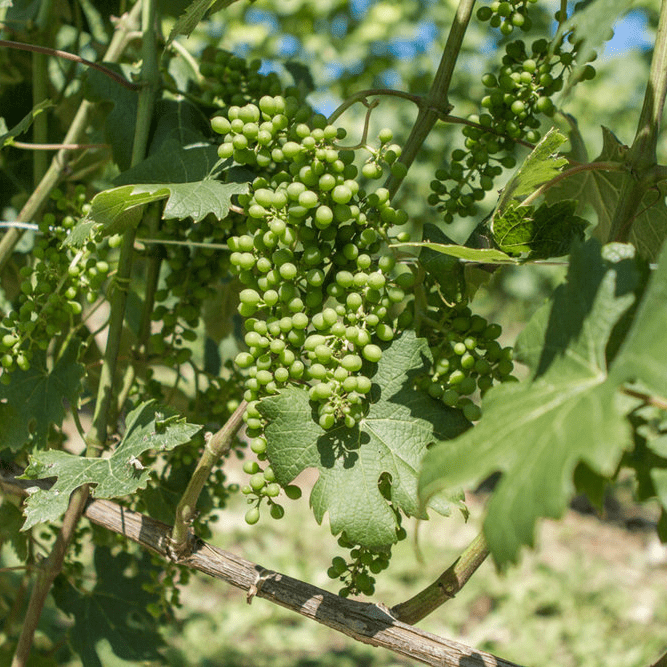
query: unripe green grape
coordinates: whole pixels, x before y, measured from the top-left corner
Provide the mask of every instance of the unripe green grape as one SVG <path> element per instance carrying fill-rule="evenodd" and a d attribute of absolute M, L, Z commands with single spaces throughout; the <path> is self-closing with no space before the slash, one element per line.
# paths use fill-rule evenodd
<path fill-rule="evenodd" d="M 260 516 L 260 512 L 258 507 L 253 507 L 246 512 L 245 516 L 245 520 L 248 525 L 255 525 L 259 520 Z"/>
<path fill-rule="evenodd" d="M 367 360 L 373 363 L 379 362 L 382 356 L 382 350 L 376 345 L 372 344 L 368 344 L 363 347 L 362 356 Z"/>

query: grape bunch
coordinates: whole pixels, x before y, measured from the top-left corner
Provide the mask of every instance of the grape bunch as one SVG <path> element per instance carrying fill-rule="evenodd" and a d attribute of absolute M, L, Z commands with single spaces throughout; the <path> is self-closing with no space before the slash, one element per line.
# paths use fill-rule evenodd
<path fill-rule="evenodd" d="M 84 186 L 77 186 L 69 195 L 57 189 L 51 193 L 51 211 L 45 213 L 38 226 L 39 231 L 30 261 L 20 269 L 21 284 L 16 308 L 5 315 L 0 323 L 0 365 L 2 369 L 1 382 L 9 384 L 13 370 L 28 371 L 36 350 L 45 351 L 53 340 L 64 331 L 69 331 L 81 317 L 84 303 L 92 304 L 97 300 L 111 270 L 107 257 L 109 244 L 93 236 L 81 250 L 62 246 L 79 218 L 87 212 L 86 194 Z"/>
<path fill-rule="evenodd" d="M 265 95 L 274 96 L 282 93 L 282 85 L 276 73 L 260 74 L 261 61 L 256 59 L 249 62 L 242 58 L 222 49 L 208 48 L 203 52 L 200 67 L 201 76 L 205 77 L 203 99 L 204 103 L 220 107 L 226 107 L 230 105 L 242 106 L 250 102 L 255 102 Z"/>
<path fill-rule="evenodd" d="M 502 332 L 501 326 L 495 323 L 491 324 L 481 316 L 473 313 L 464 303 L 454 307 L 442 309 L 439 322 L 433 324 L 425 331 L 433 357 L 433 364 L 429 372 L 416 379 L 416 385 L 434 398 L 442 401 L 445 405 L 460 409 L 468 420 L 475 421 L 481 417 L 481 408 L 469 397 L 477 392 L 482 396 L 496 382 L 504 382 L 513 379 L 512 347 L 502 347 L 497 340 Z"/>
<path fill-rule="evenodd" d="M 437 207 L 446 223 L 452 222 L 457 215 L 463 217 L 474 215 L 477 211 L 476 202 L 481 201 L 494 186 L 494 179 L 506 169 L 513 168 L 517 162 L 513 154 L 518 141 L 535 143 L 540 140 L 541 116 L 551 117 L 556 110 L 552 98 L 563 87 L 565 74 L 571 70 L 576 50 L 565 50 L 563 38 L 552 46 L 545 38 L 533 41 L 529 52 L 523 40 L 515 40 L 506 45 L 501 67 L 497 74 L 485 73 L 481 80 L 488 92 L 481 101 L 482 113 L 469 116 L 469 124 L 463 128 L 464 148 L 457 148 L 452 152 L 449 164 L 438 170 L 431 184 L 430 204 Z M 581 78 L 590 79 L 596 74 L 592 65 L 585 65 Z"/>
<path fill-rule="evenodd" d="M 234 106 L 212 120 L 213 129 L 224 136 L 218 156 L 265 169 L 267 176 L 259 176 L 253 181 L 250 194 L 238 196 L 247 216 L 245 233 L 229 238 L 230 261 L 244 287 L 240 293 L 239 313 L 245 318 L 245 342 L 248 350 L 236 356 L 237 365 L 248 372 L 245 397 L 250 402 L 246 419 L 252 435 L 261 433 L 262 423 L 255 402 L 289 384 L 309 384 L 310 397 L 318 406 L 319 425 L 328 430 L 340 422 L 351 428 L 364 415 L 373 369 L 383 354 L 379 345 L 395 337 L 391 307 L 404 299 L 405 292 L 390 279 L 395 263 L 393 254 L 379 252 L 394 228 L 407 222 L 407 214 L 390 206 L 388 191 L 381 187 L 368 194 L 359 189 L 353 152 L 336 148 L 335 141 L 344 134 L 294 97 L 263 96 L 257 105 Z M 400 231 L 394 238 L 407 239 Z"/>
<path fill-rule="evenodd" d="M 203 304 L 215 295 L 215 286 L 229 271 L 228 253 L 222 251 L 220 246 L 226 244 L 237 217 L 233 213 L 223 221 L 215 221 L 207 218 L 194 225 L 185 226 L 178 220 L 164 220 L 156 240 L 164 238 L 172 242 L 162 247 L 162 263 L 165 267 L 163 285 L 155 293 L 156 306 L 151 315 L 153 321 L 161 323 L 161 330 L 150 335 L 150 351 L 158 356 L 166 366 L 174 367 L 190 361 L 192 352 L 187 343 L 197 340 Z"/>
<path fill-rule="evenodd" d="M 534 4 L 539 0 L 495 0 L 489 5 L 480 7 L 477 12 L 477 18 L 484 22 L 488 21 L 492 28 L 498 28 L 503 35 L 510 35 L 516 27 L 527 32 L 532 28 L 532 21 L 527 14 L 527 5 Z"/>

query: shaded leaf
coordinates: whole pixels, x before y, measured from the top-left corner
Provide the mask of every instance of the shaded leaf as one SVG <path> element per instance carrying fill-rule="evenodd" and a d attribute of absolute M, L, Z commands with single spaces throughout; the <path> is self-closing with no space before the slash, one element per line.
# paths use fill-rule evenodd
<path fill-rule="evenodd" d="M 56 520 L 66 511 L 71 493 L 77 488 L 85 484 L 92 484 L 91 496 L 108 499 L 123 496 L 145 487 L 152 471 L 141 464 L 140 456 L 148 450 L 167 451 L 187 442 L 200 430 L 200 426 L 186 423 L 185 419 L 172 415 L 165 417 L 153 401 L 139 405 L 129 414 L 126 421 L 127 429 L 123 439 L 109 458 L 87 457 L 76 456 L 62 451 L 50 450 L 33 455 L 24 474 L 25 479 L 38 479 L 56 477 L 56 481 L 50 489 L 33 491 L 26 501 L 24 510 L 26 520 L 23 531 L 39 523 Z"/>
<path fill-rule="evenodd" d="M 619 382 L 637 381 L 651 393 L 667 401 L 667 337 L 665 330 L 667 319 L 667 244 L 665 244 L 659 257 L 658 266 L 652 274 L 645 293 L 640 303 L 632 325 L 614 360 L 612 367 L 612 376 Z"/>
<path fill-rule="evenodd" d="M 211 14 L 232 4 L 237 0 L 194 0 L 187 8 L 185 12 L 178 18 L 173 27 L 168 38 L 167 45 L 171 43 L 178 35 L 190 36 L 198 24 L 210 9 Z"/>
<path fill-rule="evenodd" d="M 513 201 L 502 214 L 492 224 L 494 240 L 500 249 L 508 254 L 517 255 L 525 254 L 527 259 L 546 259 L 550 257 L 557 257 L 568 254 L 574 240 L 584 241 L 584 231 L 588 224 L 586 220 L 575 215 L 576 201 L 566 200 L 550 205 L 545 203 L 536 209 L 532 206 L 521 206 Z"/>
<path fill-rule="evenodd" d="M 316 519 L 320 522 L 328 511 L 332 534 L 344 532 L 351 541 L 376 550 L 396 542 L 397 519 L 391 506 L 377 486 L 382 475 L 388 475 L 391 481 L 390 502 L 407 515 L 425 517 L 417 498 L 417 474 L 428 445 L 436 438 L 447 439 L 462 433 L 469 425 L 459 411 L 447 407 L 413 388 L 412 377 L 431 361 L 427 342 L 407 332 L 385 347 L 375 374 L 369 413 L 352 430 L 341 425 L 325 432 L 313 418 L 314 406 L 310 403 L 307 389 L 285 388 L 279 395 L 262 400 L 258 408 L 269 421 L 266 431 L 269 459 L 279 482 L 287 485 L 305 468 L 316 467 L 320 476 L 313 488 L 310 499 Z"/>
<path fill-rule="evenodd" d="M 567 159 L 558 153 L 559 148 L 568 139 L 555 128 L 551 128 L 524 161 L 506 185 L 503 191 L 493 216 L 494 219 L 503 212 L 512 200 L 520 200 L 526 196 L 533 193 L 537 187 L 550 180 L 560 173 L 563 166 L 567 164 Z"/>
<path fill-rule="evenodd" d="M 42 112 L 47 109 L 55 106 L 53 102 L 47 99 L 36 105 L 20 122 L 0 136 L 0 149 L 13 143 L 14 139 L 28 130 L 36 117 Z M 4 119 L 0 119 L 2 122 L 2 126 L 6 131 L 6 125 Z"/>
<path fill-rule="evenodd" d="M 419 256 L 420 262 L 424 268 L 439 284 L 441 293 L 451 303 L 459 302 L 465 293 L 465 284 L 462 266 L 458 259 L 450 255 L 439 252 L 428 246 L 423 246 Z M 437 227 L 427 222 L 424 226 L 423 235 L 423 241 L 429 243 L 435 243 L 448 246 L 455 245 L 453 241 Z"/>
<path fill-rule="evenodd" d="M 84 91 L 87 99 L 94 102 L 107 102 L 111 104 L 111 108 L 107 115 L 104 125 L 104 138 L 111 146 L 114 161 L 122 172 L 130 167 L 136 120 L 138 99 L 138 92 L 128 89 L 101 72 L 92 69 L 87 72 L 84 85 Z M 108 67 L 119 73 L 124 74 L 120 66 L 114 63 L 103 63 Z"/>
<path fill-rule="evenodd" d="M 598 170 L 581 172 L 565 179 L 546 192 L 547 201 L 553 202 L 565 199 L 579 200 L 579 214 L 587 204 L 593 207 L 597 216 L 598 223 L 593 232 L 594 236 L 604 243 L 609 239 L 612 219 L 618 203 L 619 194 L 626 179 L 633 178 L 631 174 L 620 171 L 605 171 Z M 660 249 L 667 236 L 667 206 L 665 202 L 667 187 L 663 184 L 659 184 L 656 189 L 648 192 L 642 201 L 639 213 L 633 223 L 629 239 L 637 248 L 641 255 L 652 261 L 656 261 Z M 624 163 L 628 148 L 620 142 L 609 129 L 602 127 L 603 147 L 599 156 L 593 162 L 613 162 Z"/>
<path fill-rule="evenodd" d="M 112 554 L 108 547 L 96 546 L 94 554 L 95 568 L 97 575 L 96 583 L 91 591 L 82 591 L 74 588 L 64 576 L 56 578 L 52 591 L 53 597 L 59 609 L 75 619 L 69 630 L 69 642 L 72 649 L 77 653 L 85 667 L 101 667 L 108 662 L 104 655 L 109 647 L 117 657 L 139 664 L 148 661 L 163 661 L 158 649 L 164 645 L 157 620 L 146 610 L 152 605 L 157 606 L 160 602 L 159 593 L 148 593 L 143 586 L 153 583 L 157 568 L 151 562 L 150 555 L 144 552 L 139 560 L 127 553 Z"/>
<path fill-rule="evenodd" d="M 2 446 L 17 451 L 25 446 L 32 448 L 41 448 L 46 446 L 49 424 L 61 425 L 66 415 L 65 402 L 76 405 L 81 389 L 81 380 L 84 375 L 85 369 L 78 361 L 80 343 L 79 339 L 73 339 L 51 370 L 47 369 L 45 352 L 39 350 L 35 352 L 28 371 L 14 370 L 10 385 L 0 384 L 0 423 L 2 427 Z"/>
<path fill-rule="evenodd" d="M 487 264 L 517 264 L 518 260 L 497 249 L 486 249 L 470 248 L 460 245 L 450 245 L 428 242 L 413 242 L 409 243 L 403 243 L 391 244 L 391 247 L 409 247 L 407 246 L 427 248 L 436 252 L 466 261 Z"/>
<path fill-rule="evenodd" d="M 521 383 L 507 383 L 493 388 L 485 395 L 482 418 L 476 427 L 452 442 L 438 443 L 426 456 L 419 485 L 420 493 L 425 502 L 434 492 L 478 482 L 497 470 L 504 473 L 489 504 L 484 529 L 493 557 L 499 566 L 516 561 L 521 547 L 533 544 L 535 523 L 539 517 L 559 518 L 565 510 L 574 489 L 573 475 L 578 463 L 583 462 L 595 473 L 605 476 L 613 475 L 624 450 L 631 445 L 631 434 L 624 412 L 616 403 L 617 382 L 607 375 L 605 350 L 612 328 L 633 302 L 639 273 L 632 258 L 615 262 L 605 260 L 597 243 L 593 241 L 573 249 L 567 283 L 558 288 L 549 307 L 538 311 L 521 336 L 522 359 L 533 366 L 531 379 Z"/>

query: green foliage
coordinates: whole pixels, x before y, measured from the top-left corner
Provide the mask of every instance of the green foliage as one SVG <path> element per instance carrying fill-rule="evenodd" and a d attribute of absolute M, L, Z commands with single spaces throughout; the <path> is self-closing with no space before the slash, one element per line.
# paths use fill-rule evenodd
<path fill-rule="evenodd" d="M 114 655 L 125 660 L 140 661 L 160 659 L 159 649 L 163 644 L 158 621 L 149 611 L 159 603 L 159 595 L 145 591 L 153 568 L 147 553 L 138 559 L 127 553 L 112 553 L 108 547 L 99 546 L 95 551 L 94 561 L 96 576 L 95 583 L 91 590 L 84 590 L 74 586 L 62 576 L 56 581 L 52 592 L 57 607 L 74 620 L 69 639 L 70 645 L 86 667 L 102 667 L 106 647 L 110 646 Z M 129 567 L 134 569 L 133 574 L 128 574 Z"/>
<path fill-rule="evenodd" d="M 613 476 L 622 453 L 629 445 L 630 427 L 625 418 L 626 408 L 616 402 L 615 395 L 620 379 L 614 371 L 608 372 L 605 352 L 612 329 L 634 301 L 638 274 L 634 259 L 606 260 L 596 242 L 573 249 L 567 283 L 556 291 L 551 303 L 539 310 L 523 332 L 517 344 L 519 358 L 531 367 L 531 381 L 500 386 L 489 391 L 484 401 L 484 416 L 475 429 L 451 443 L 439 444 L 426 456 L 420 481 L 420 491 L 424 500 L 444 489 L 479 481 L 499 469 L 504 475 L 489 504 L 485 525 L 485 533 L 496 563 L 500 566 L 517 561 L 521 545 L 533 545 L 534 525 L 538 517 L 560 518 L 573 491 L 572 476 L 576 466 L 581 460 L 603 476 Z M 468 455 L 474 447 L 475 459 Z"/>
<path fill-rule="evenodd" d="M 26 520 L 22 530 L 27 530 L 37 524 L 58 519 L 67 509 L 70 494 L 77 488 L 85 484 L 94 485 L 90 493 L 96 497 L 109 499 L 128 495 L 146 486 L 151 473 L 151 469 L 141 464 L 140 456 L 151 449 L 159 452 L 168 451 L 188 442 L 200 430 L 200 426 L 186 423 L 185 419 L 173 414 L 167 415 L 153 403 L 144 403 L 135 408 L 127 417 L 125 435 L 109 458 L 81 457 L 61 451 L 47 451 L 34 454 L 25 472 L 25 479 L 58 478 L 48 490 L 37 489 L 27 499 L 24 512 Z"/>
<path fill-rule="evenodd" d="M 84 375 L 84 367 L 78 363 L 79 341 L 72 341 L 51 369 L 47 367 L 45 351 L 37 350 L 29 370 L 16 370 L 13 375 L 11 385 L 0 384 L 0 423 L 2 423 L 2 445 L 16 451 L 25 450 L 46 449 L 50 424 L 60 426 L 67 415 L 63 401 L 76 405 L 81 389 L 81 380 Z"/>
<path fill-rule="evenodd" d="M 594 164 L 588 164 L 590 123 L 580 131 L 574 116 L 581 90 L 605 91 L 591 63 L 626 4 L 597 0 L 576 4 L 567 16 L 542 0 L 497 0 L 485 3 L 400 3 L 294 2 L 253 7 L 227 0 L 158 3 L 156 23 L 174 16 L 167 45 L 153 43 L 152 20 L 143 27 L 142 44 L 122 36 L 128 25 L 109 21 L 108 6 L 95 0 L 83 3 L 74 23 L 60 5 L 15 3 L 4 18 L 25 44 L 38 40 L 97 60 L 100 47 L 113 44 L 107 66 L 139 86 L 125 87 L 98 70 L 80 76 L 80 63 L 43 67 L 41 56 L 1 60 L 0 205 L 8 224 L 31 229 L 19 246 L 15 229 L 0 241 L 3 316 L 0 322 L 0 452 L 12 471 L 23 469 L 25 479 L 53 481 L 33 486 L 25 502 L 0 504 L 0 536 L 31 571 L 50 547 L 75 489 L 87 485 L 93 498 L 122 498 L 128 507 L 175 525 L 174 544 L 190 530 L 207 539 L 218 510 L 239 490 L 247 524 L 261 526 L 264 515 L 290 522 L 289 504 L 303 493 L 293 481 L 309 468 L 317 472 L 309 501 L 318 524 L 329 514 L 330 530 L 350 556 L 330 558 L 329 577 L 341 581 L 340 595 L 374 595 L 377 576 L 389 566 L 393 546 L 407 537 L 409 518 L 427 519 L 426 507 L 447 514 L 463 490 L 497 472 L 503 473 L 489 502 L 483 531 L 496 563 L 504 568 L 532 543 L 539 518 L 561 516 L 576 490 L 601 503 L 604 488 L 625 467 L 635 476 L 639 499 L 657 498 L 663 509 L 658 534 L 667 535 L 667 448 L 665 444 L 667 263 L 664 167 L 649 162 L 660 130 L 644 111 L 626 108 L 642 147 L 641 159 L 603 126 L 603 147 Z M 85 665 L 103 665 L 110 653 L 125 660 L 159 660 L 158 618 L 178 604 L 176 564 L 162 570 L 98 530 L 79 527 L 52 596 L 62 612 L 75 617 L 67 642 Z M 515 378 L 511 336 L 523 327 L 494 273 L 555 257 L 570 265 L 566 282 L 549 295 L 518 336 L 516 357 L 531 369 L 527 380 Z M 71 140 L 65 161 L 27 160 L 15 140 L 30 129 L 36 142 Z M 662 108 L 665 91 L 657 74 L 648 82 L 645 109 Z M 246 480 L 231 485 L 221 463 L 238 455 Z M 328 119 L 319 109 L 346 98 L 357 95 Z M 83 584 L 90 552 L 96 583 Z M 654 73 L 665 69 L 658 43 Z M 32 96 L 20 86 L 34 80 Z"/>
<path fill-rule="evenodd" d="M 417 472 L 428 445 L 435 439 L 449 439 L 464 431 L 468 424 L 459 412 L 439 405 L 411 387 L 411 378 L 428 362 L 429 352 L 425 342 L 405 333 L 385 350 L 373 377 L 375 382 L 368 413 L 353 429 L 342 425 L 326 431 L 311 418 L 312 406 L 305 390 L 285 389 L 278 396 L 264 399 L 259 406 L 262 414 L 270 421 L 266 431 L 269 442 L 268 453 L 278 481 L 286 485 L 306 468 L 316 467 L 321 474 L 311 493 L 311 504 L 318 522 L 328 512 L 333 535 L 344 532 L 349 540 L 372 549 L 379 549 L 395 542 L 398 526 L 395 511 L 400 510 L 409 516 L 425 517 L 416 500 Z M 379 486 L 382 475 L 390 475 L 390 493 L 384 496 Z"/>
<path fill-rule="evenodd" d="M 566 255 L 575 239 L 583 241 L 585 229 L 588 225 L 587 221 L 573 214 L 577 204 L 572 201 L 561 201 L 551 206 L 545 203 L 538 208 L 511 204 L 505 209 L 504 213 L 493 221 L 493 232 L 494 240 L 500 249 L 511 255 L 525 254 L 527 259 L 544 259 Z"/>

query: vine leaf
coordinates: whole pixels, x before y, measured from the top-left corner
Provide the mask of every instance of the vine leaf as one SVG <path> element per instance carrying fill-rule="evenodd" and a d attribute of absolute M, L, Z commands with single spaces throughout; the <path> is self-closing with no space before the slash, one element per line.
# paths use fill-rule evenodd
<path fill-rule="evenodd" d="M 61 425 L 66 415 L 64 401 L 75 406 L 81 391 L 81 380 L 86 370 L 78 361 L 80 341 L 76 338 L 68 346 L 50 371 L 47 367 L 45 351 L 36 351 L 28 371 L 15 370 L 10 385 L 0 385 L 0 423 L 2 427 L 0 445 L 16 452 L 27 445 L 33 449 L 45 448 L 50 424 Z"/>
<path fill-rule="evenodd" d="M 17 137 L 28 130 L 36 117 L 45 110 L 55 106 L 53 102 L 47 99 L 38 104 L 17 124 L 8 130 L 4 118 L 0 117 L 0 149 L 12 144 Z"/>
<path fill-rule="evenodd" d="M 519 201 L 526 196 L 533 193 L 537 187 L 550 180 L 560 173 L 563 166 L 567 164 L 567 159 L 558 153 L 559 149 L 567 139 L 564 135 L 552 127 L 528 156 L 506 185 L 493 215 L 493 219 L 502 214 L 513 199 Z"/>
<path fill-rule="evenodd" d="M 575 239 L 583 242 L 585 229 L 588 225 L 587 221 L 575 215 L 576 201 L 566 200 L 551 205 L 544 203 L 536 209 L 532 206 L 522 206 L 515 202 L 510 203 L 502 215 L 494 220 L 492 227 L 494 241 L 501 250 L 511 255 L 524 255 L 526 259 L 544 259 L 566 255 Z"/>
<path fill-rule="evenodd" d="M 127 429 L 123 439 L 109 458 L 75 456 L 64 451 L 50 450 L 38 453 L 32 456 L 23 476 L 28 479 L 58 478 L 50 489 L 35 491 L 27 498 L 24 513 L 26 517 L 23 531 L 39 523 L 56 520 L 66 511 L 71 493 L 77 488 L 85 484 L 95 485 L 90 494 L 98 498 L 110 499 L 130 494 L 146 485 L 152 471 L 141 464 L 140 457 L 147 450 L 168 451 L 187 442 L 200 430 L 200 426 L 186 423 L 184 418 L 161 413 L 153 400 L 137 406 L 127 417 Z"/>
<path fill-rule="evenodd" d="M 87 72 L 84 84 L 84 92 L 86 99 L 98 103 L 106 103 L 110 108 L 103 122 L 98 122 L 104 129 L 104 136 L 105 142 L 111 145 L 113 159 L 121 171 L 128 169 L 131 163 L 131 155 L 136 123 L 138 98 L 138 93 L 123 86 L 101 72 L 92 69 Z M 104 64 L 121 75 L 125 74 L 119 65 L 111 63 Z"/>
<path fill-rule="evenodd" d="M 378 487 L 381 476 L 389 475 L 391 483 L 390 503 L 407 515 L 425 517 L 417 499 L 417 474 L 428 445 L 436 438 L 447 439 L 462 433 L 469 425 L 459 411 L 447 407 L 413 388 L 411 379 L 431 361 L 427 342 L 407 332 L 386 346 L 374 377 L 369 413 L 354 428 L 338 427 L 325 432 L 313 418 L 314 409 L 306 389 L 286 388 L 279 395 L 265 399 L 259 405 L 260 412 L 269 420 L 266 432 L 268 443 L 267 454 L 280 484 L 287 484 L 306 468 L 313 467 L 319 469 L 319 478 L 312 490 L 310 501 L 316 518 L 320 523 L 328 511 L 332 534 L 344 532 L 351 541 L 376 550 L 396 542 L 397 520 L 394 511 Z"/>
<path fill-rule="evenodd" d="M 667 244 L 664 244 L 657 267 L 651 277 L 630 329 L 614 360 L 611 373 L 617 382 L 637 381 L 652 394 L 663 399 L 667 399 L 667 336 L 665 336 L 665 324 L 667 320 Z"/>
<path fill-rule="evenodd" d="M 572 70 L 568 84 L 568 89 L 577 80 L 585 64 L 596 55 L 596 50 L 606 41 L 611 38 L 613 24 L 633 5 L 633 0 L 593 0 L 574 12 L 559 28 L 559 36 L 574 30 L 574 37 L 579 46 L 576 67 Z"/>
<path fill-rule="evenodd" d="M 639 275 L 634 259 L 607 260 L 595 240 L 573 248 L 567 282 L 555 291 L 551 304 L 537 312 L 521 335 L 517 345 L 520 358 L 532 367 L 532 376 L 527 382 L 503 384 L 489 390 L 484 399 L 484 414 L 477 426 L 452 442 L 439 443 L 426 455 L 419 484 L 420 495 L 424 501 L 442 490 L 480 481 L 493 472 L 502 471 L 503 476 L 489 503 L 483 530 L 498 567 L 517 561 L 521 546 L 533 544 L 535 523 L 539 517 L 559 518 L 565 510 L 574 488 L 573 475 L 578 463 L 583 462 L 594 472 L 606 476 L 613 474 L 624 450 L 631 445 L 630 429 L 624 414 L 615 403 L 617 380 L 608 378 L 605 351 L 612 329 L 634 301 Z"/>
<path fill-rule="evenodd" d="M 229 213 L 232 196 L 249 192 L 248 182 L 235 182 L 223 183 L 210 176 L 195 182 L 167 182 L 124 185 L 97 194 L 91 201 L 91 208 L 86 217 L 75 226 L 66 243 L 79 247 L 85 243 L 94 229 L 100 226 L 104 235 L 119 233 L 137 223 L 143 206 L 149 203 L 166 199 L 163 215 L 164 219 L 182 219 L 190 217 L 197 223 L 210 213 L 218 219 L 224 219 Z M 195 152 L 197 147 L 191 147 Z"/>
<path fill-rule="evenodd" d="M 175 23 L 171 31 L 167 43 L 167 47 L 178 35 L 184 35 L 188 38 L 207 12 L 214 13 L 232 4 L 237 0 L 194 0 L 187 8 Z"/>
<path fill-rule="evenodd" d="M 518 260 L 509 255 L 501 250 L 489 248 L 480 249 L 454 244 L 451 245 L 447 244 L 428 242 L 410 242 L 393 244 L 389 247 L 409 247 L 407 246 L 426 248 L 430 250 L 466 261 L 485 264 L 519 264 Z"/>
<path fill-rule="evenodd" d="M 109 646 L 114 655 L 135 664 L 156 661 L 160 662 L 160 648 L 165 644 L 159 630 L 159 622 L 147 610 L 160 604 L 159 592 L 148 592 L 146 588 L 157 574 L 157 567 L 152 565 L 149 554 L 143 553 L 141 558 L 124 552 L 113 555 L 108 547 L 96 546 L 94 556 L 94 562 L 97 575 L 94 587 L 88 591 L 77 589 L 62 575 L 55 580 L 52 592 L 57 607 L 66 614 L 74 617 L 74 622 L 69 630 L 69 643 L 86 667 L 99 667 L 110 662 Z"/>
<path fill-rule="evenodd" d="M 596 170 L 581 172 L 561 181 L 546 193 L 547 201 L 554 202 L 564 199 L 573 199 L 579 202 L 577 213 L 581 213 L 587 204 L 596 212 L 598 223 L 592 234 L 603 243 L 608 240 L 613 215 L 618 203 L 619 194 L 622 190 L 624 180 L 633 177 L 629 173 Z M 667 236 L 667 206 L 665 202 L 667 187 L 661 183 L 653 190 L 648 192 L 642 201 L 639 213 L 635 219 L 628 240 L 635 245 L 641 255 L 652 261 L 657 261 L 657 255 Z M 602 127 L 603 147 L 600 155 L 593 162 L 624 162 L 628 148 L 620 142 L 609 129 Z"/>

